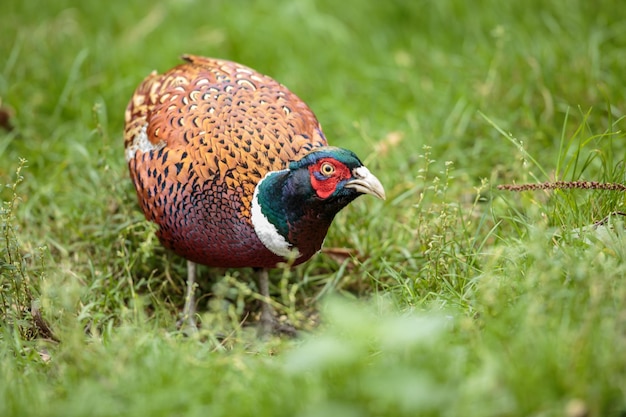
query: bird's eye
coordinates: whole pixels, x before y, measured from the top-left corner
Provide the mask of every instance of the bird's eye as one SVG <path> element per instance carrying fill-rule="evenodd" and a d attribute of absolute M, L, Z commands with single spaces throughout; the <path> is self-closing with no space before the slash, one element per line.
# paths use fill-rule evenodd
<path fill-rule="evenodd" d="M 328 177 L 332 175 L 335 171 L 335 167 L 331 164 L 327 162 L 321 165 L 321 172 L 324 176 Z"/>

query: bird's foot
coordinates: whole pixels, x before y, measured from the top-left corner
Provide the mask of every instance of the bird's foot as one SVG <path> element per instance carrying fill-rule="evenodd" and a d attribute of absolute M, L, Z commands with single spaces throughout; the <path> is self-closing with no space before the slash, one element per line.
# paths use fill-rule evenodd
<path fill-rule="evenodd" d="M 265 338 L 271 335 L 275 335 L 279 336 L 284 335 L 290 337 L 297 337 L 297 331 L 295 327 L 286 321 L 280 320 L 276 317 L 275 312 L 268 300 L 261 303 L 261 315 L 259 321 L 258 334 L 260 338 Z"/>
<path fill-rule="evenodd" d="M 262 312 L 258 325 L 257 333 L 260 338 L 266 338 L 272 335 L 281 336 L 296 337 L 298 334 L 297 330 L 294 326 L 287 322 L 279 321 L 271 312 L 268 316 L 264 308 Z"/>
<path fill-rule="evenodd" d="M 195 315 L 190 315 L 184 311 L 178 321 L 177 319 L 176 325 L 177 329 L 187 336 L 190 336 L 198 332 L 198 323 L 196 322 Z"/>
<path fill-rule="evenodd" d="M 276 334 L 283 335 L 294 338 L 298 336 L 298 332 L 296 328 L 291 324 L 287 322 L 282 322 L 276 321 L 274 327 L 274 333 Z"/>

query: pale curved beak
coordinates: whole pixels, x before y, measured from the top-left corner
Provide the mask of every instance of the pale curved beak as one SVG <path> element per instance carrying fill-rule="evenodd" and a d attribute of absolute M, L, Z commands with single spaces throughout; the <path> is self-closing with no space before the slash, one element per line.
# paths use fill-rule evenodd
<path fill-rule="evenodd" d="M 351 188 L 362 194 L 369 194 L 385 201 L 386 197 L 384 189 L 380 181 L 365 167 L 361 166 L 362 167 L 355 168 L 352 172 L 354 178 L 348 181 L 345 186 L 347 188 Z"/>

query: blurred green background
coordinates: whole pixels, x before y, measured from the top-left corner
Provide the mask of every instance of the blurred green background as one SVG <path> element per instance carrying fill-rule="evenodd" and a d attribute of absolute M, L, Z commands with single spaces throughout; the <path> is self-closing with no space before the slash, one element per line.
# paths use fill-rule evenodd
<path fill-rule="evenodd" d="M 611 241 L 566 237 L 626 205 L 624 193 L 590 192 L 505 194 L 494 189 L 497 184 L 565 179 L 624 183 L 626 88 L 626 7 L 614 0 L 472 1 L 452 0 L 132 1 L 7 1 L 0 6 L 0 109 L 9 121 L 0 130 L 0 184 L 14 185 L 21 158 L 27 159 L 19 186 L 2 188 L 0 383 L 0 416 L 84 415 L 431 416 L 623 416 L 626 411 L 626 294 L 623 233 Z M 124 161 L 122 133 L 125 106 L 139 82 L 153 70 L 164 71 L 178 63 L 185 52 L 241 62 L 283 83 L 313 108 L 331 144 L 353 149 L 386 186 L 387 202 L 361 198 L 337 217 L 325 246 L 352 249 L 351 257 L 321 255 L 293 271 L 274 271 L 272 289 L 282 314 L 306 330 L 304 339 L 259 341 L 239 323 L 256 304 L 249 271 L 203 271 L 201 309 L 204 328 L 197 338 L 185 338 L 174 329 L 185 277 L 185 261 L 166 252 L 156 241 L 153 227 L 142 219 Z M 39 308 L 61 344 L 33 338 L 31 301 Z M 331 291 L 363 302 L 327 301 Z"/>

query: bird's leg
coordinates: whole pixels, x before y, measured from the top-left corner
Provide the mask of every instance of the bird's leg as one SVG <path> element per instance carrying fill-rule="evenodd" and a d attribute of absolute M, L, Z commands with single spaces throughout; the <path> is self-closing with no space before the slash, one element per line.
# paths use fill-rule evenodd
<path fill-rule="evenodd" d="M 264 268 L 256 269 L 255 267 L 259 288 L 259 292 L 263 298 L 261 308 L 260 326 L 258 332 L 261 337 L 266 336 L 272 333 L 274 329 L 274 311 L 269 301 L 270 294 L 269 293 L 269 278 L 268 270 Z"/>
<path fill-rule="evenodd" d="M 185 302 L 183 313 L 183 316 L 180 322 L 181 327 L 185 328 L 186 331 L 193 332 L 197 330 L 197 326 L 195 318 L 195 295 L 196 282 L 195 284 L 197 264 L 191 261 L 187 261 L 187 280 Z"/>
<path fill-rule="evenodd" d="M 274 310 L 270 302 L 269 285 L 269 274 L 267 269 L 261 268 L 255 268 L 259 288 L 259 292 L 263 298 L 261 308 L 261 314 L 258 332 L 260 337 L 265 337 L 271 334 L 282 334 L 294 337 L 297 335 L 296 329 L 290 324 L 278 322 L 275 317 Z"/>

